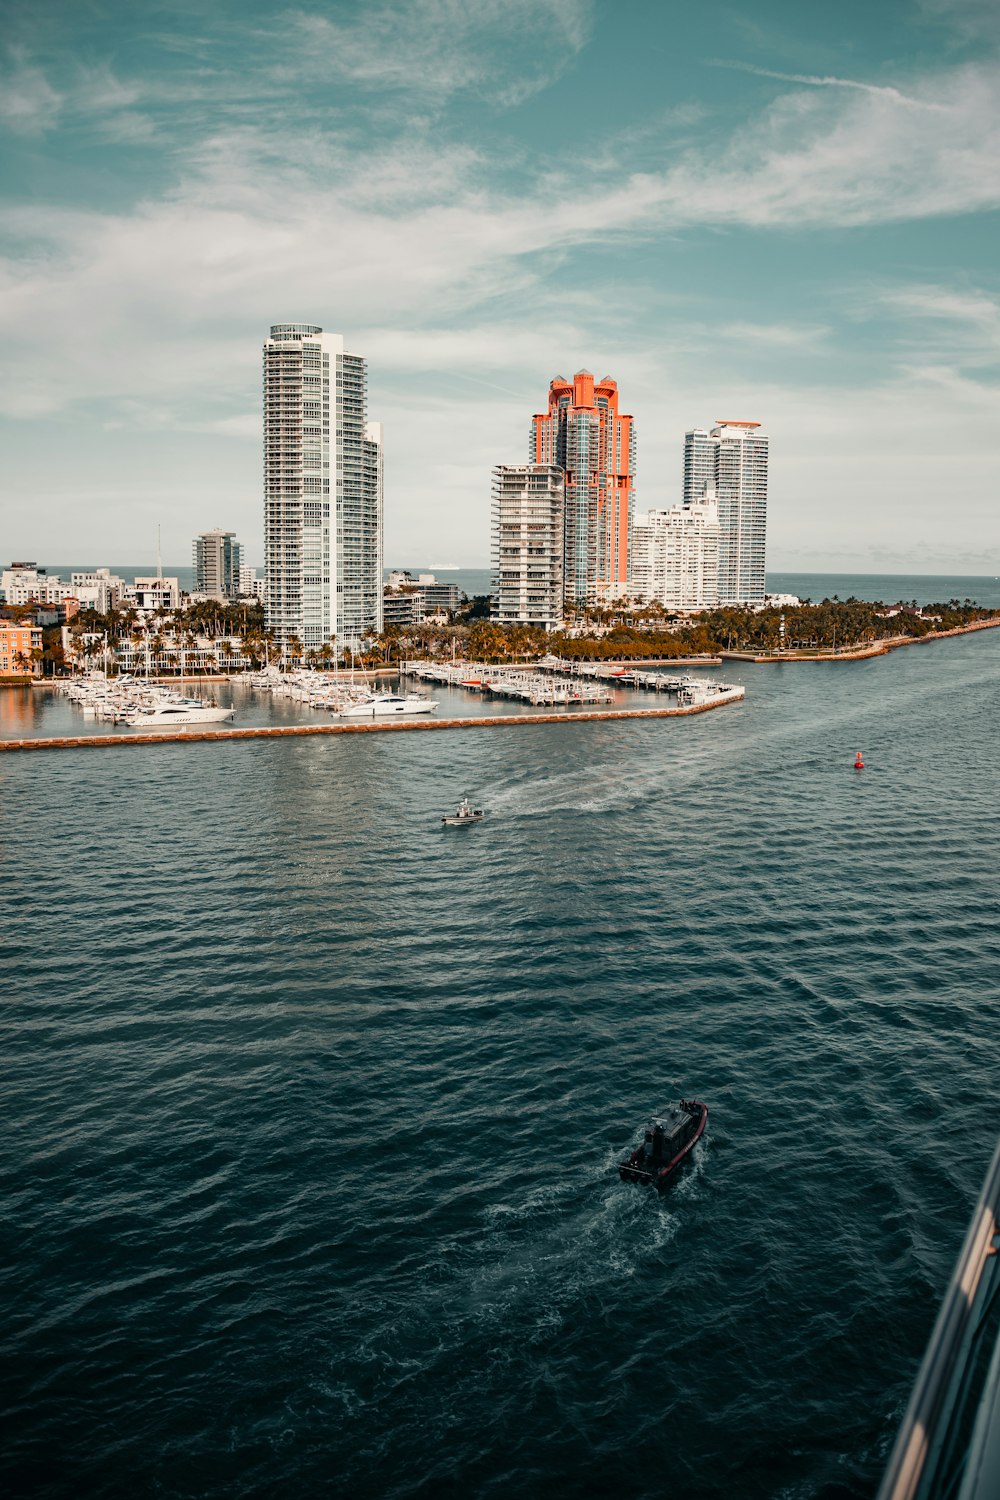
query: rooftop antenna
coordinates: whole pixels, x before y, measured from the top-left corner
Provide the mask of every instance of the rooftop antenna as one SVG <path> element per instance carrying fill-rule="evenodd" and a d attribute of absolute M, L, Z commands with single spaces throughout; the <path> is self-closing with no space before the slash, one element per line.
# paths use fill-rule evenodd
<path fill-rule="evenodd" d="M 159 582 L 162 583 L 163 577 L 162 568 L 160 527 L 158 524 L 157 531 L 157 577 Z"/>

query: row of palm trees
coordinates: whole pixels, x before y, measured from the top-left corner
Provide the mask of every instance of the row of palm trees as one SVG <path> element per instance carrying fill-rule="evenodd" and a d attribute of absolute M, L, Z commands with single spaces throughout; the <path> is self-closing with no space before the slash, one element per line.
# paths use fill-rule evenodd
<path fill-rule="evenodd" d="M 657 608 L 627 602 L 573 611 L 566 632 L 547 633 L 542 627 L 503 624 L 487 619 L 388 627 L 357 650 L 357 659 L 367 666 L 390 664 L 412 656 L 463 656 L 489 662 L 525 660 L 551 652 L 568 659 L 647 658 L 712 653 L 722 649 L 763 651 L 852 649 L 890 634 L 919 636 L 935 629 L 950 629 L 989 614 L 967 599 L 932 606 L 922 614 L 907 606 L 887 620 L 885 605 L 850 599 L 755 611 L 744 607 L 717 608 L 685 623 L 665 625 Z M 134 658 L 144 655 L 158 667 L 214 671 L 222 658 L 241 657 L 254 668 L 270 664 L 328 669 L 344 656 L 333 637 L 319 648 L 305 649 L 299 638 L 291 635 L 283 648 L 265 624 L 261 605 L 203 601 L 179 612 L 155 611 L 145 624 L 136 610 L 80 613 L 72 623 L 76 654 L 87 661 L 115 663 L 127 641 Z M 25 672 L 43 657 L 57 671 L 62 665 L 51 650 L 23 657 Z"/>

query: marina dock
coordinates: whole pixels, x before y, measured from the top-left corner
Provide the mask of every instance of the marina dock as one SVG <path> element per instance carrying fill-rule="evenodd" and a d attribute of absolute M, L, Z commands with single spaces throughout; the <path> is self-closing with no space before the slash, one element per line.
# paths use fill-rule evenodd
<path fill-rule="evenodd" d="M 517 728 L 545 724 L 569 725 L 607 721 L 650 720 L 690 716 L 742 701 L 745 695 L 745 687 L 734 685 L 719 686 L 710 696 L 699 702 L 679 706 L 635 709 L 600 709 L 444 719 L 427 718 L 378 722 L 316 723 L 223 730 L 192 729 L 145 733 L 120 734 L 114 733 L 54 738 L 30 738 L 0 741 L 0 753 L 37 750 L 118 748 L 124 746 L 212 742 L 217 743 L 254 739 L 265 740 L 352 734 L 390 734 L 452 730 Z"/>
<path fill-rule="evenodd" d="M 471 662 L 446 663 L 426 661 L 402 663 L 401 675 L 412 676 L 420 680 L 479 693 L 485 697 L 496 697 L 523 701 L 535 706 L 547 705 L 551 706 L 584 703 L 612 703 L 614 694 L 598 684 L 591 682 L 560 680 L 534 667 L 530 669 L 497 666 Z"/>
<path fill-rule="evenodd" d="M 709 680 L 616 664 L 579 663 L 548 657 L 528 668 L 507 667 L 471 662 L 407 661 L 400 666 L 401 674 L 454 688 L 458 687 L 490 696 L 526 701 L 534 706 L 613 702 L 613 686 L 674 695 L 680 707 L 690 706 L 715 693 L 719 685 Z"/>

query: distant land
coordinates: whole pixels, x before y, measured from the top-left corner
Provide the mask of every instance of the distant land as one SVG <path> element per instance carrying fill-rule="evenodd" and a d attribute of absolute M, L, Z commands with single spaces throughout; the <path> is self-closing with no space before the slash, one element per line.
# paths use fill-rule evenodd
<path fill-rule="evenodd" d="M 767 573 L 768 592 L 793 594 L 815 602 L 827 597 L 845 599 L 852 597 L 868 601 L 914 601 L 920 605 L 943 601 L 968 598 L 987 608 L 1000 608 L 1000 578 L 994 575 L 825 573 L 778 571 Z M 393 567 L 405 568 L 416 576 L 421 572 L 447 573 L 447 582 L 455 584 L 471 596 L 490 592 L 490 568 L 463 568 L 456 565 L 431 565 L 394 562 Z M 103 564 L 90 562 L 48 563 L 40 554 L 36 560 L 51 573 L 67 579 L 72 572 Z M 155 573 L 156 566 L 147 562 L 139 565 L 107 564 L 110 568 L 128 581 Z M 190 564 L 180 565 L 163 563 L 164 574 L 178 577 L 181 587 L 189 591 L 193 586 L 193 570 Z"/>

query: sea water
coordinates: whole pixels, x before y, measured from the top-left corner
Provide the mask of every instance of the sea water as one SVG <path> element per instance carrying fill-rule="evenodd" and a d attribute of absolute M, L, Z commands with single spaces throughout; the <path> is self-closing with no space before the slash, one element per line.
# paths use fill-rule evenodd
<path fill-rule="evenodd" d="M 995 576 L 868 574 L 850 573 L 813 573 L 788 571 L 767 573 L 767 590 L 774 593 L 789 593 L 818 602 L 826 598 L 851 598 L 884 602 L 913 601 L 922 604 L 970 599 L 986 607 L 1000 607 L 1000 579 Z M 454 584 L 469 596 L 488 594 L 491 588 L 491 571 L 487 568 L 463 568 L 439 569 L 435 576 L 442 584 Z M 163 564 L 164 575 L 178 577 L 182 589 L 190 591 L 194 586 L 194 569 L 188 564 L 179 566 Z M 113 565 L 110 571 L 131 583 L 135 577 L 155 573 L 155 565 Z M 91 568 L 92 564 L 52 564 L 47 571 L 68 580 L 72 572 Z M 434 569 L 413 565 L 407 565 L 414 576 Z"/>
<path fill-rule="evenodd" d="M 871 1497 L 999 1130 L 1000 968 L 996 887 L 1000 635 L 986 632 L 865 661 L 748 667 L 745 704 L 689 719 L 2 756 L 3 1047 L 2 1459 L 5 1493 L 45 1497 L 353 1496 Z M 651 1110 L 691 1093 L 707 1100 L 709 1127 L 690 1164 L 664 1195 L 619 1182 L 615 1167 Z M 488 810 L 482 826 L 445 830 L 439 819 L 465 793 Z"/>

